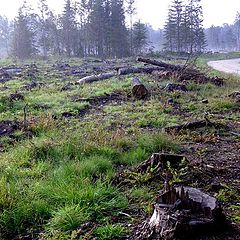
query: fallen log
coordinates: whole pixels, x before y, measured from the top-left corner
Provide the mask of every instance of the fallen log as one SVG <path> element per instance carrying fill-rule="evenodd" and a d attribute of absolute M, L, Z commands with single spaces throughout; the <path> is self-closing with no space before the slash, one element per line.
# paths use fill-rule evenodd
<path fill-rule="evenodd" d="M 133 77 L 133 83 L 132 92 L 133 96 L 137 99 L 143 99 L 147 97 L 148 95 L 148 91 L 144 85 L 143 85 L 139 79 L 135 77 L 134 79 Z"/>
<path fill-rule="evenodd" d="M 180 125 L 173 126 L 164 128 L 164 131 L 168 133 L 170 133 L 175 132 L 175 133 L 180 131 L 183 130 L 190 130 L 204 127 L 209 126 L 215 126 L 215 124 L 214 124 L 208 120 L 206 119 L 207 120 L 203 120 L 190 122 Z"/>
<path fill-rule="evenodd" d="M 118 75 L 125 75 L 129 74 L 142 73 L 150 74 L 154 72 L 155 71 L 160 71 L 163 69 L 159 67 L 136 67 L 138 68 L 134 67 L 130 67 L 128 68 L 122 68 L 118 69 Z"/>
<path fill-rule="evenodd" d="M 178 71 L 182 71 L 184 68 L 184 66 L 180 65 L 167 64 L 167 63 L 160 61 L 150 59 L 146 58 L 137 57 L 137 61 L 153 65 L 158 66 L 165 69 L 169 70 Z"/>
<path fill-rule="evenodd" d="M 117 74 L 116 72 L 109 72 L 107 73 L 102 73 L 97 75 L 93 75 L 85 77 L 77 81 L 77 85 L 78 84 L 90 83 L 96 81 L 105 80 L 118 75 Z"/>
<path fill-rule="evenodd" d="M 186 65 L 176 65 L 170 64 L 160 61 L 138 57 L 137 60 L 138 61 L 145 63 L 154 65 L 162 68 L 162 70 L 158 71 L 154 71 L 153 74 L 154 76 L 160 78 L 158 79 L 165 78 L 172 78 L 170 77 L 176 78 L 180 81 L 187 80 L 192 80 L 198 83 L 205 83 L 209 82 L 213 84 L 218 86 L 222 86 L 224 84 L 224 80 L 222 78 L 214 77 L 209 77 L 204 74 L 197 69 L 193 68 L 190 68 Z"/>
<path fill-rule="evenodd" d="M 129 68 L 119 68 L 117 72 L 113 71 L 111 72 L 103 73 L 96 75 L 87 76 L 77 81 L 77 84 L 91 83 L 91 82 L 103 80 L 108 79 L 115 76 L 125 75 L 130 74 L 141 73 L 145 73 L 150 74 L 154 71 L 159 71 L 162 69 L 158 67 L 151 67 L 145 68 L 141 67 L 137 68 L 135 67 L 131 67 Z"/>

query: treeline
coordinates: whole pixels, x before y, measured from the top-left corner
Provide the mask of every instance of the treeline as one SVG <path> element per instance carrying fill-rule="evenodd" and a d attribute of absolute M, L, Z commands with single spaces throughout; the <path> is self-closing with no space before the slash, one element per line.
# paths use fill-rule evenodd
<path fill-rule="evenodd" d="M 203 25 L 203 13 L 201 4 L 201 0 L 172 0 L 168 13 L 164 29 L 154 30 L 150 25 L 144 24 L 139 21 L 133 22 L 133 17 L 136 13 L 135 4 L 136 0 L 65 0 L 62 14 L 57 15 L 53 13 L 47 4 L 47 0 L 38 0 L 38 9 L 33 9 L 25 2 L 19 9 L 17 16 L 13 21 L 9 21 L 6 17 L 0 16 L 0 56 L 9 56 L 21 59 L 37 56 L 42 56 L 46 58 L 50 56 L 85 57 L 92 56 L 102 58 L 118 58 L 136 55 L 148 52 L 152 53 L 156 51 L 164 51 L 176 53 L 193 53 L 207 51 L 233 51 L 240 50 L 240 14 L 237 15 L 235 23 L 231 25 L 225 24 L 220 27 L 213 26 L 204 30 Z"/>
<path fill-rule="evenodd" d="M 41 55 L 45 57 L 53 55 L 82 57 L 91 56 L 96 56 L 101 58 L 114 57 L 118 58 L 138 54 L 144 51 L 149 42 L 148 27 L 139 21 L 127 27 L 125 19 L 127 14 L 131 16 L 135 13 L 127 10 L 133 8 L 134 0 L 81 0 L 72 2 L 69 0 L 65 0 L 63 13 L 59 15 L 55 15 L 49 8 L 46 0 L 39 0 L 37 13 L 32 10 L 30 6 L 25 3 L 21 6 L 16 17 L 13 22 L 9 22 L 6 17 L 0 17 L 0 30 L 1 34 L 0 43 L 0 48 L 5 48 L 8 55 L 19 58 L 28 58 L 37 55 Z"/>
<path fill-rule="evenodd" d="M 240 51 L 240 13 L 237 13 L 237 15 L 234 24 L 225 24 L 222 26 L 210 26 L 212 27 L 206 29 L 205 31 L 206 37 L 208 44 L 208 49 L 214 51 Z"/>

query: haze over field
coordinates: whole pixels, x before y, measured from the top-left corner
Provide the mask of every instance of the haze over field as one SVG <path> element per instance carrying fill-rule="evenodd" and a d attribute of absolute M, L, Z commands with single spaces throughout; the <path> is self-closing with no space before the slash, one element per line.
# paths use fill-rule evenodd
<path fill-rule="evenodd" d="M 233 24 L 237 11 L 240 11 L 240 1 L 234 0 L 210 0 L 202 0 L 202 3 L 204 15 L 204 28 L 209 27 L 212 25 L 219 26 L 225 23 Z M 165 22 L 169 5 L 173 1 L 169 0 L 137 0 L 137 14 L 135 18 L 141 20 L 146 23 L 150 23 L 155 29 L 162 28 Z M 5 15 L 9 18 L 13 19 L 17 14 L 18 9 L 24 1 L 22 0 L 10 0 L 6 1 L 4 0 L 0 0 L 0 15 Z M 53 9 L 56 13 L 60 13 L 63 9 L 64 0 L 48 0 L 48 3 L 51 9 Z M 27 0 L 27 2 L 36 7 L 37 5 L 37 0 Z"/>

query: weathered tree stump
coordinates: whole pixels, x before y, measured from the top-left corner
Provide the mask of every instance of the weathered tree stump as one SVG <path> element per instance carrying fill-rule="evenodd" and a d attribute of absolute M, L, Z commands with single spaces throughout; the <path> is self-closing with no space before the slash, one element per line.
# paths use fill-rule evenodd
<path fill-rule="evenodd" d="M 165 191 L 159 194 L 155 205 L 153 214 L 150 219 L 141 224 L 135 233 L 133 239 L 139 240 L 142 239 L 159 239 L 163 240 L 180 239 L 192 239 L 192 237 L 213 232 L 226 224 L 226 219 L 219 204 L 216 199 L 198 189 L 189 187 L 176 187 Z"/>
<path fill-rule="evenodd" d="M 139 79 L 135 77 L 134 79 L 133 77 L 133 83 L 132 92 L 133 96 L 137 99 L 143 99 L 147 97 L 148 95 L 148 91 L 144 85 L 143 85 Z"/>

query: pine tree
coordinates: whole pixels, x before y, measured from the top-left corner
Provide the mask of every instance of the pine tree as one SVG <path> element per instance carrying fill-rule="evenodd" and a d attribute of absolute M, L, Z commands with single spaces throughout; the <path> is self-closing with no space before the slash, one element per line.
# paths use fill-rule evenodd
<path fill-rule="evenodd" d="M 105 0 L 104 9 L 104 42 L 104 57 L 111 57 L 111 24 L 111 4 L 110 0 Z"/>
<path fill-rule="evenodd" d="M 237 50 L 240 50 L 240 13 L 238 12 L 235 20 L 235 24 L 234 24 L 236 36 L 237 46 Z"/>
<path fill-rule="evenodd" d="M 173 3 L 171 11 L 172 11 L 172 15 L 171 15 L 173 19 L 172 19 L 175 29 L 175 42 L 174 47 L 176 52 L 180 52 L 182 47 L 182 37 L 181 33 L 182 17 L 183 16 L 182 11 L 182 1 L 180 0 L 174 0 Z"/>
<path fill-rule="evenodd" d="M 39 6 L 39 11 L 40 13 L 38 17 L 39 19 L 39 23 L 38 30 L 39 28 L 38 35 L 39 33 L 38 43 L 41 48 L 42 53 L 44 57 L 47 57 L 48 52 L 50 49 L 50 41 L 51 43 L 50 34 L 50 25 L 51 27 L 50 21 L 51 21 L 50 17 L 52 13 L 51 13 L 47 4 L 46 5 L 46 0 L 39 0 L 38 4 Z"/>
<path fill-rule="evenodd" d="M 127 29 L 125 23 L 125 17 L 124 13 L 123 0 L 111 0 L 111 28 L 112 35 L 111 39 L 112 51 L 112 55 L 115 57 L 120 58 L 129 55 L 129 45 L 127 40 L 128 34 Z"/>
<path fill-rule="evenodd" d="M 12 42 L 12 47 L 11 51 L 13 56 L 21 59 L 28 58 L 32 57 L 37 51 L 35 44 L 34 33 L 32 29 L 31 28 L 31 24 L 29 20 L 30 19 L 28 13 L 27 15 L 28 10 L 27 10 L 25 5 L 19 8 L 18 15 L 15 19 L 14 22 L 14 26 Z"/>
<path fill-rule="evenodd" d="M 189 31 L 188 30 L 189 38 L 189 44 L 188 42 L 189 48 L 189 52 L 191 53 L 196 52 L 200 52 L 206 47 L 206 43 L 203 26 L 202 24 L 203 20 L 203 13 L 202 8 L 201 4 L 200 6 L 201 0 L 189 0 L 188 4 L 186 6 L 186 11 L 188 15 Z"/>
<path fill-rule="evenodd" d="M 100 0 L 93 0 L 92 3 L 92 10 L 89 17 L 89 28 L 91 39 L 92 44 L 94 47 L 94 54 L 101 58 L 103 57 L 104 41 L 105 21 L 106 19 L 104 5 L 104 1 Z"/>
<path fill-rule="evenodd" d="M 135 13 L 136 15 L 136 9 L 134 3 L 135 5 L 135 0 L 128 0 L 126 1 L 127 5 L 127 9 L 126 11 L 130 18 L 130 52 L 132 55 L 133 51 L 133 17 Z"/>
<path fill-rule="evenodd" d="M 75 18 L 76 14 L 75 10 L 72 5 L 70 0 L 65 0 L 64 10 L 61 21 L 62 27 L 62 44 L 67 55 L 69 58 L 72 54 L 73 56 L 73 51 L 76 35 L 76 23 Z"/>
<path fill-rule="evenodd" d="M 148 39 L 147 31 L 148 32 L 146 25 L 138 21 L 133 26 L 133 45 L 134 53 L 137 54 L 141 54 L 143 52 L 144 48 L 148 43 L 147 39 Z"/>
<path fill-rule="evenodd" d="M 12 31 L 10 22 L 8 20 L 6 17 L 0 16 L 0 47 L 1 51 L 5 53 L 7 56 L 9 53 L 9 47 L 11 32 Z"/>
<path fill-rule="evenodd" d="M 164 46 L 164 50 L 168 51 L 173 52 L 175 48 L 174 41 L 174 40 L 176 37 L 176 33 L 175 24 L 173 20 L 173 14 L 171 8 L 170 10 L 169 8 L 167 21 L 164 27 L 164 35 L 165 41 Z"/>
<path fill-rule="evenodd" d="M 202 8 L 200 4 L 202 0 L 188 0 L 188 2 L 184 7 L 181 0 L 174 0 L 169 10 L 168 18 L 166 22 L 165 29 L 165 50 L 179 53 L 183 51 L 191 53 L 196 52 L 201 52 L 205 48 L 206 44 L 205 36 L 204 31 L 202 24 L 203 20 L 203 15 Z"/>

